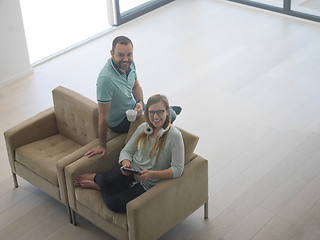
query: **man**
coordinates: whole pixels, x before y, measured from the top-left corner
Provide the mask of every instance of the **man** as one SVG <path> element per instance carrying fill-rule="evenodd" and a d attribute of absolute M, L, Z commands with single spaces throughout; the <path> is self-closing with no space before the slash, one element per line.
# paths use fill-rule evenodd
<path fill-rule="evenodd" d="M 142 114 L 144 105 L 143 100 L 143 94 L 142 89 L 137 79 L 136 69 L 133 60 L 133 45 L 131 40 L 124 36 L 118 36 L 113 40 L 111 53 L 111 57 L 100 72 L 97 82 L 97 95 L 99 118 L 99 145 L 89 151 L 84 155 L 90 157 L 101 153 L 101 157 L 106 154 L 107 148 L 106 144 L 108 127 L 113 131 L 120 133 L 128 132 L 130 124 L 126 117 L 126 110 L 131 109 L 136 109 L 138 117 Z M 180 107 L 175 106 L 172 117 L 174 122 L 176 114 L 178 114 L 182 111 Z"/>

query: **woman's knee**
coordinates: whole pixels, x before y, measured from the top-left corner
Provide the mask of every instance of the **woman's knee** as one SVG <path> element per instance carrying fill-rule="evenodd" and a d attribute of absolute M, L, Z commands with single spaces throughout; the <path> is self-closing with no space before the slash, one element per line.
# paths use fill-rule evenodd
<path fill-rule="evenodd" d="M 109 184 L 109 180 L 110 181 L 107 173 L 97 173 L 94 179 L 94 182 L 101 188 L 99 189 L 103 189 L 108 188 Z"/>
<path fill-rule="evenodd" d="M 121 167 L 117 165 L 108 173 L 97 173 L 94 179 L 94 180 L 103 192 L 104 191 L 110 193 L 110 194 L 115 192 L 114 188 L 117 189 L 118 187 L 119 182 L 121 182 L 121 178 L 123 177 L 120 168 Z"/>
<path fill-rule="evenodd" d="M 117 213 L 122 213 L 126 211 L 126 203 L 123 202 L 120 198 L 116 196 L 111 196 L 113 197 L 110 197 L 106 203 L 107 207 L 111 210 Z"/>

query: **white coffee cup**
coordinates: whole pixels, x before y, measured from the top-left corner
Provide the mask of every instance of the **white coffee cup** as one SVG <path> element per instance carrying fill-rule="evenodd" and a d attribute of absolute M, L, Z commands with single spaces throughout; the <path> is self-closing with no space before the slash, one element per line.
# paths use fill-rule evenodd
<path fill-rule="evenodd" d="M 136 120 L 137 111 L 133 109 L 130 109 L 126 111 L 126 113 L 128 121 L 132 122 Z"/>

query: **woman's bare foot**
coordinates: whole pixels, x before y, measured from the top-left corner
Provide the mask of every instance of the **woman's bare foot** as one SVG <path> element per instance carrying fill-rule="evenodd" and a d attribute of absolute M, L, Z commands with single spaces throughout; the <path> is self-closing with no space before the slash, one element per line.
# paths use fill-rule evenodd
<path fill-rule="evenodd" d="M 92 181 L 94 182 L 94 178 L 96 174 L 97 173 L 88 173 L 86 174 L 82 174 L 76 178 L 74 182 L 74 186 L 78 187 L 79 186 L 80 186 L 81 181 L 87 180 Z"/>
<path fill-rule="evenodd" d="M 80 182 L 80 186 L 83 188 L 87 189 L 91 189 L 100 190 L 99 186 L 93 181 L 89 180 L 83 180 Z"/>

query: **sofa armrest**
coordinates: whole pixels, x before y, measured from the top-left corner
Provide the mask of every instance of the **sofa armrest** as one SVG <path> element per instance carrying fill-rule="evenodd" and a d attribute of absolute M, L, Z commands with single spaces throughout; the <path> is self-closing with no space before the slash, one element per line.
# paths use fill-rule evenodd
<path fill-rule="evenodd" d="M 85 153 L 89 151 L 91 149 L 99 144 L 99 139 L 97 138 L 74 152 L 65 157 L 56 163 L 59 186 L 60 193 L 61 197 L 61 201 L 65 204 L 68 205 L 68 200 L 66 183 L 65 174 L 65 167 L 83 157 Z"/>
<path fill-rule="evenodd" d="M 127 204 L 127 214 L 129 233 L 129 238 L 133 240 L 154 239 L 159 237 L 179 222 L 197 209 L 208 200 L 208 161 L 199 156 L 186 165 L 183 175 L 179 178 L 166 180 L 158 184 L 137 198 Z"/>
<path fill-rule="evenodd" d="M 68 198 L 69 203 L 72 209 L 76 210 L 75 188 L 73 185 L 74 180 L 80 175 L 85 173 L 89 173 L 108 172 L 116 165 L 119 159 L 119 155 L 124 146 L 126 134 L 121 134 L 107 143 L 107 152 L 105 156 L 101 158 L 99 154 L 90 158 L 83 156 L 76 161 L 66 166 L 65 167 L 65 175 L 66 183 Z"/>
<path fill-rule="evenodd" d="M 43 139 L 50 136 L 57 134 L 58 130 L 56 125 L 56 121 L 53 107 L 48 109 L 37 114 L 29 119 L 24 121 L 16 126 L 6 131 L 5 131 L 4 135 L 6 144 L 8 157 L 12 170 L 15 171 L 14 163 L 15 155 L 15 150 L 19 147 L 32 142 Z"/>

